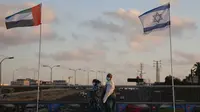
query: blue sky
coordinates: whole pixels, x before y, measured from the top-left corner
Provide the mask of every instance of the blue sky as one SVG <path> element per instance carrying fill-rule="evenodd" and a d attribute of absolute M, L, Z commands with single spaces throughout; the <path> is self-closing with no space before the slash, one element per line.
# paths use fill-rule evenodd
<path fill-rule="evenodd" d="M 54 0 L 42 0 L 43 6 L 43 19 L 42 60 L 42 64 L 48 64 L 50 65 L 59 64 L 63 67 L 54 69 L 54 79 L 61 79 L 62 75 L 66 80 L 68 76 L 73 76 L 73 72 L 65 69 L 67 67 L 99 70 L 103 70 L 115 74 L 115 81 L 119 84 L 132 84 L 125 81 L 129 77 L 136 77 L 137 73 L 136 72 L 139 68 L 139 63 L 144 63 L 144 69 L 146 73 L 144 77 L 151 80 L 152 82 L 155 81 L 155 68 L 153 68 L 153 60 L 162 60 L 161 77 L 162 81 L 166 75 L 170 74 L 169 57 L 169 39 L 167 33 L 168 30 L 158 31 L 146 36 L 142 35 L 142 28 L 137 16 L 146 11 L 163 4 L 162 0 L 134 0 L 119 1 L 113 0 L 86 0 L 82 1 L 74 0 L 59 0 L 59 2 Z M 37 68 L 37 62 L 38 42 L 39 34 L 38 36 L 39 27 L 29 28 L 21 28 L 6 30 L 3 24 L 4 17 L 15 12 L 35 5 L 41 2 L 40 0 L 18 0 L 17 2 L 12 0 L 0 1 L 2 8 L 0 19 L 0 35 L 3 35 L 0 44 L 2 47 L 0 54 L 7 56 L 15 56 L 15 60 L 6 60 L 3 66 L 3 77 L 6 83 L 10 82 L 12 75 L 12 71 L 18 68 Z M 186 0 L 171 0 L 172 2 L 171 10 L 172 22 L 172 31 L 174 62 L 174 72 L 175 76 L 182 78 L 188 74 L 193 64 L 200 59 L 199 56 L 200 52 L 197 48 L 199 47 L 199 31 L 198 26 L 200 25 L 198 21 L 200 17 L 198 14 L 200 0 L 193 0 L 193 2 Z M 22 70 L 16 73 L 16 78 L 32 77 L 32 72 L 24 70 Z M 41 79 L 45 80 L 49 80 L 49 69 L 45 68 L 41 68 Z M 86 73 L 80 71 L 78 74 L 79 78 L 77 80 L 80 82 L 80 80 L 87 77 Z M 91 73 L 91 79 L 95 77 L 95 73 Z M 88 81 L 81 81 L 82 85 Z"/>

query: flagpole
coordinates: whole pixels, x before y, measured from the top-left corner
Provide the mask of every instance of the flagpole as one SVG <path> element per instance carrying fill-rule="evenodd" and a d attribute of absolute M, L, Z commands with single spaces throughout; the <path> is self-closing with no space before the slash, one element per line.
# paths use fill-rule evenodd
<path fill-rule="evenodd" d="M 175 94 L 174 81 L 173 68 L 173 61 L 172 48 L 172 44 L 171 31 L 171 9 L 170 11 L 171 6 L 170 5 L 169 12 L 169 18 L 170 20 L 169 31 L 170 45 L 170 63 L 171 67 L 170 65 L 172 79 L 172 89 L 173 103 L 173 112 L 175 112 L 176 111 L 175 106 Z"/>
<path fill-rule="evenodd" d="M 41 39 L 42 33 L 41 35 L 42 31 L 42 24 L 40 24 L 40 32 L 39 45 L 39 49 L 38 62 L 38 84 L 37 97 L 37 111 L 35 112 L 40 112 L 38 111 L 39 109 L 39 103 L 40 93 L 39 95 L 40 91 L 40 67 L 41 63 L 40 65 L 41 61 Z"/>

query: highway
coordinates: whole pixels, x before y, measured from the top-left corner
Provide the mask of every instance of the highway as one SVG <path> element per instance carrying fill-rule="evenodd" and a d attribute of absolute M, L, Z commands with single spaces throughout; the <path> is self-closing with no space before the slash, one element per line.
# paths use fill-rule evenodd
<path fill-rule="evenodd" d="M 42 90 L 40 94 L 41 96 L 40 95 L 40 100 L 49 101 L 57 100 L 58 99 L 62 99 L 60 98 L 68 96 L 70 95 L 77 94 L 81 91 L 80 90 L 72 89 L 56 88 L 55 89 L 51 88 L 53 89 L 48 89 Z M 8 96 L 5 98 L 0 100 L 3 101 L 12 101 L 10 102 L 15 101 L 36 101 L 37 95 L 37 90 L 33 90 L 35 91 L 29 91 L 21 92 L 13 93 L 5 94 Z"/>

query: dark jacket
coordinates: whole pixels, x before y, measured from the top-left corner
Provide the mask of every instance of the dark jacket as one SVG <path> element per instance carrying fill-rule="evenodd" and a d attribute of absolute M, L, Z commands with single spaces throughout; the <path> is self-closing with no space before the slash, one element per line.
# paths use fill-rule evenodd
<path fill-rule="evenodd" d="M 101 85 L 101 82 L 99 81 L 97 81 L 93 87 L 92 91 L 90 93 L 90 101 L 89 102 L 90 112 L 103 112 L 104 108 L 102 100 L 103 90 L 104 90 Z"/>

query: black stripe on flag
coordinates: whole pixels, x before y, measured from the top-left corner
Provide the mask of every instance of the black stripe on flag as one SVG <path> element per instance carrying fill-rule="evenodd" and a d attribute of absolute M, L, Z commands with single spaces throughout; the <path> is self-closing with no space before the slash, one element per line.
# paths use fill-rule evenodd
<path fill-rule="evenodd" d="M 6 22 L 6 25 L 7 29 L 18 27 L 25 27 L 30 26 L 34 26 L 34 21 L 32 20 L 19 20 L 21 21 L 16 21 Z"/>

